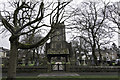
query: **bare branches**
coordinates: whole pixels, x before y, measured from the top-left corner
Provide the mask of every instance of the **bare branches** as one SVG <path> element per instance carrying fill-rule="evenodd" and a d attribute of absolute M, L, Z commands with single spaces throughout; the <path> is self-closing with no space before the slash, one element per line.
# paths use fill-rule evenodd
<path fill-rule="evenodd" d="M 19 36 L 30 33 L 31 32 L 35 30 L 44 26 L 51 27 L 51 26 L 44 24 L 43 25 L 35 27 L 32 27 L 34 28 L 26 32 L 21 33 L 17 36 Z"/>
<path fill-rule="evenodd" d="M 59 3 L 55 6 L 54 6 L 52 10 L 50 10 L 46 13 L 45 14 L 45 10 L 48 10 L 44 7 L 44 3 L 39 1 L 30 1 L 30 2 L 26 0 L 26 1 L 23 2 L 20 0 L 17 1 L 9 2 L 12 8 L 15 8 L 12 10 L 14 11 L 7 15 L 10 17 L 10 23 L 8 23 L 8 22 L 5 18 L 4 19 L 0 13 L 0 18 L 2 21 L 2 22 L 6 29 L 8 29 L 12 34 L 9 40 L 11 41 L 9 42 L 13 42 L 15 41 L 19 46 L 19 48 L 23 49 L 27 49 L 36 47 L 40 46 L 46 42 L 49 38 L 50 36 L 53 32 L 54 31 L 53 24 L 61 23 L 62 19 L 66 16 L 64 16 L 65 10 L 64 8 L 72 1 L 65 2 L 61 2 L 63 3 L 57 2 Z M 33 32 L 39 31 L 40 28 L 44 26 L 46 26 L 51 28 L 47 35 L 41 40 L 37 42 L 34 44 L 26 45 L 19 42 L 19 37 L 27 34 L 31 34 Z M 51 24 L 50 25 L 46 23 L 42 23 L 43 19 L 45 19 L 50 16 L 51 21 L 50 22 Z M 50 5 L 46 6 L 48 7 L 52 5 L 51 3 Z M 10 16 L 11 15 L 13 16 Z"/>
<path fill-rule="evenodd" d="M 17 19 L 18 21 L 17 17 L 19 10 L 23 9 L 21 8 L 29 7 L 25 5 L 26 4 L 22 2 L 22 3 L 19 7 L 18 5 L 15 11 L 14 10 L 14 14 L 13 19 L 14 17 L 13 22 L 15 27 L 17 27 L 17 21 L 18 23 Z M 19 3 L 18 2 L 18 4 L 19 4 Z"/>
<path fill-rule="evenodd" d="M 103 44 L 103 43 L 105 44 L 110 43 L 109 39 L 106 43 L 105 39 L 107 38 L 110 39 L 112 38 L 108 35 L 111 34 L 111 31 L 109 31 L 110 28 L 109 27 L 106 14 L 107 10 L 108 2 L 107 4 L 103 3 L 102 2 L 102 6 L 100 6 L 100 3 L 89 1 L 91 2 L 87 1 L 89 2 L 84 2 L 86 3 L 82 2 L 84 3 L 80 5 L 84 6 L 80 8 L 77 8 L 75 16 L 75 20 L 74 20 L 76 23 L 75 22 L 76 26 L 81 27 L 77 29 L 80 29 L 80 33 L 78 34 L 80 38 L 84 39 L 84 41 L 86 41 L 91 47 L 92 54 L 94 58 L 94 61 L 97 65 L 96 61 L 97 57 L 96 59 L 96 53 L 95 51 L 97 47 L 97 44 Z"/>
<path fill-rule="evenodd" d="M 18 48 L 19 46 L 19 49 L 29 49 L 37 47 L 42 45 L 50 38 L 52 33 L 54 33 L 54 29 L 51 29 L 49 32 L 44 38 L 37 42 L 33 44 L 26 45 L 21 43 L 17 43 L 19 44 Z"/>
<path fill-rule="evenodd" d="M 13 26 L 8 23 L 7 20 L 5 20 L 1 14 L 0 12 L 0 18 L 2 22 L 6 29 L 8 29 L 12 34 L 16 34 L 13 32 L 15 32 Z"/>
<path fill-rule="evenodd" d="M 120 21 L 119 23 L 120 15 L 120 7 L 119 6 L 120 2 L 115 2 L 117 3 L 112 3 L 112 5 L 109 5 L 107 6 L 108 14 L 107 16 L 109 20 L 116 24 L 119 29 L 120 29 Z"/>
<path fill-rule="evenodd" d="M 50 24 L 55 23 L 60 23 L 62 21 L 64 12 L 64 7 L 65 7 L 72 1 L 68 1 L 68 2 L 59 3 L 58 1 L 58 6 L 52 10 L 53 11 L 49 14 L 47 15 L 50 15 Z M 51 13 L 52 13 L 52 14 L 51 15 Z M 62 13 L 63 13 L 63 14 L 62 15 Z"/>

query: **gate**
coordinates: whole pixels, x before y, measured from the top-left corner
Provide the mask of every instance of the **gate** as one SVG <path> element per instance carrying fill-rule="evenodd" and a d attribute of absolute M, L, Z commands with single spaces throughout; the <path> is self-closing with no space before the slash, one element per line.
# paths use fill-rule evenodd
<path fill-rule="evenodd" d="M 54 71 L 66 71 L 66 65 L 64 64 L 51 64 L 51 70 Z"/>

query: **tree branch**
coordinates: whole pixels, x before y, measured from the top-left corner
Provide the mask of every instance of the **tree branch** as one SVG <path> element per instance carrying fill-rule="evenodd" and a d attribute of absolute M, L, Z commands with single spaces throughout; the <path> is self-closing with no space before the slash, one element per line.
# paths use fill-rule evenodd
<path fill-rule="evenodd" d="M 51 29 L 47 35 L 42 39 L 36 43 L 34 44 L 27 44 L 27 45 L 20 43 L 19 44 L 18 48 L 21 49 L 29 49 L 37 47 L 43 45 L 51 36 L 51 35 L 54 31 L 54 29 Z"/>
<path fill-rule="evenodd" d="M 9 24 L 7 20 L 5 20 L 1 14 L 1 11 L 0 13 L 0 18 L 3 24 L 8 31 L 10 31 L 14 36 L 15 34 L 15 32 L 13 26 Z"/>

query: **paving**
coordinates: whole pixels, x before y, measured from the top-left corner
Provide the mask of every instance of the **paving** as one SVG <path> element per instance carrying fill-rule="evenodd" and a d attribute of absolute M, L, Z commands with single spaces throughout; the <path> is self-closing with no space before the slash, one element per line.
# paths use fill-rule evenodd
<path fill-rule="evenodd" d="M 113 76 L 118 76 L 118 72 L 82 72 L 76 73 L 62 72 L 52 72 L 50 73 L 42 73 L 38 75 L 38 77 L 43 76 L 76 76 L 89 75 L 93 75 L 104 76 L 108 75 L 106 76 L 111 76 L 115 75 Z"/>
<path fill-rule="evenodd" d="M 35 72 L 31 73 L 17 73 L 16 76 L 19 77 L 34 77 L 47 76 L 80 76 L 84 75 L 82 76 L 86 75 L 84 76 L 89 75 L 94 75 L 92 76 L 96 75 L 100 76 L 98 75 L 103 76 L 107 76 L 105 75 L 110 76 L 112 75 L 113 77 L 113 75 L 116 76 L 120 75 L 117 73 L 119 72 L 78 72 L 80 73 L 76 72 L 78 73 L 73 72 L 69 73 L 71 72 L 56 72 L 44 73 L 40 73 Z M 5 73 L 3 73 L 2 76 L 5 77 L 8 75 Z"/>

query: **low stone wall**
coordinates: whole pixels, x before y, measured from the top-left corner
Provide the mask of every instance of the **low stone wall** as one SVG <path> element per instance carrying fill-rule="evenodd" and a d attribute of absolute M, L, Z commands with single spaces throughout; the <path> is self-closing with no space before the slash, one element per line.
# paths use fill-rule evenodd
<path fill-rule="evenodd" d="M 39 72 L 43 73 L 44 72 L 48 72 L 48 67 L 46 66 L 25 66 L 23 67 L 17 67 L 17 72 Z M 6 73 L 8 69 L 7 67 L 3 67 L 2 70 L 3 73 Z"/>
<path fill-rule="evenodd" d="M 76 66 L 70 65 L 66 65 L 66 71 L 69 72 L 120 72 L 120 66 Z"/>
<path fill-rule="evenodd" d="M 67 72 L 120 72 L 120 66 L 79 66 L 67 64 L 65 66 L 66 69 L 64 70 Z M 49 65 L 45 66 L 29 66 L 17 67 L 17 72 L 38 72 L 42 73 L 47 72 L 52 72 L 51 67 L 51 65 L 47 66 Z M 2 70 L 2 72 L 6 73 L 8 69 L 7 67 L 3 67 Z"/>

